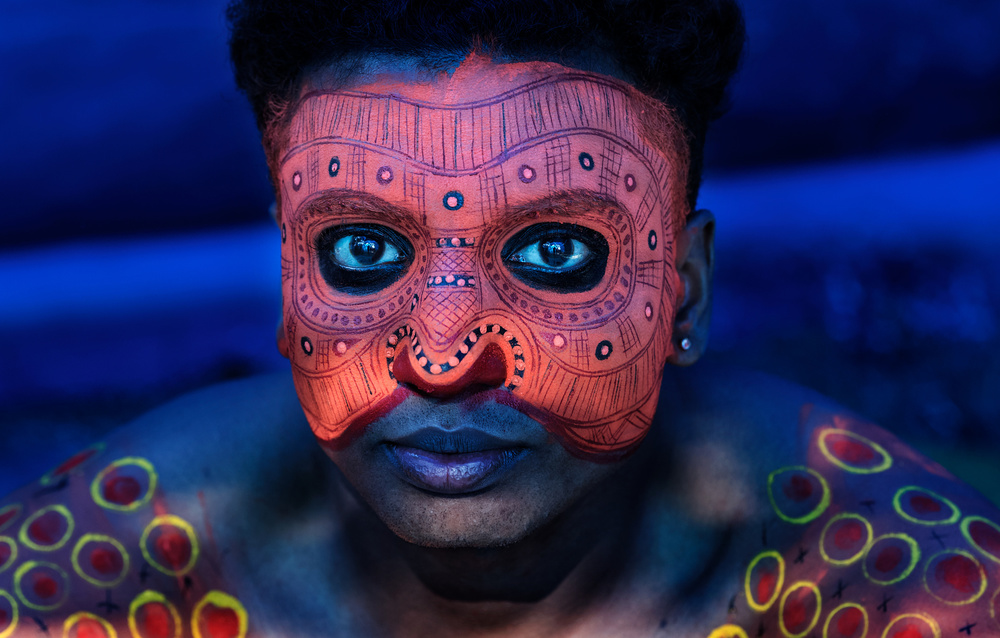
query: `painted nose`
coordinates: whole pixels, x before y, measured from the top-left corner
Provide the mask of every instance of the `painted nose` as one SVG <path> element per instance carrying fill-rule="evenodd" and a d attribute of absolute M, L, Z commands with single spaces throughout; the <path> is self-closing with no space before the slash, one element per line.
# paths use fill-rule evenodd
<path fill-rule="evenodd" d="M 397 351 L 392 366 L 393 375 L 398 382 L 405 384 L 426 395 L 438 398 L 446 398 L 469 392 L 485 391 L 503 386 L 508 376 L 507 369 L 508 363 L 504 352 L 500 345 L 494 342 L 489 342 L 469 352 L 460 362 L 451 357 L 451 363 L 458 363 L 454 367 L 447 363 L 445 369 L 438 363 L 430 363 L 419 345 L 414 346 L 412 341 Z"/>

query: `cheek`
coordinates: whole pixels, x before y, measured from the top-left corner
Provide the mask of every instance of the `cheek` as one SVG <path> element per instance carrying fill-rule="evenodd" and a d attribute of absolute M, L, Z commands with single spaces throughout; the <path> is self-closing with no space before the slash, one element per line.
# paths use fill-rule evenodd
<path fill-rule="evenodd" d="M 303 408 L 315 434 L 323 440 L 338 439 L 358 417 L 376 418 L 380 407 L 387 410 L 397 386 L 385 366 L 385 344 L 387 337 L 412 308 L 420 292 L 418 282 L 427 271 L 428 256 L 423 241 L 413 241 L 415 251 L 413 264 L 407 274 L 378 293 L 355 296 L 339 293 L 326 284 L 320 270 L 315 249 L 315 238 L 325 227 L 344 222 L 305 213 L 282 224 L 282 258 L 283 322 L 295 384 Z M 411 220 L 399 219 L 391 224 L 405 237 L 420 238 L 423 232 Z"/>

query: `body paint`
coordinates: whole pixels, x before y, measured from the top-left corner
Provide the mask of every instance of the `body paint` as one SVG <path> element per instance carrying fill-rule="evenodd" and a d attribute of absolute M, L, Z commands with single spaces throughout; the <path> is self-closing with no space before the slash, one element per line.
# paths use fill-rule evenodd
<path fill-rule="evenodd" d="M 533 417 L 575 454 L 594 460 L 618 458 L 634 449 L 648 431 L 657 402 L 662 367 L 671 350 L 671 324 L 680 291 L 673 255 L 674 220 L 684 219 L 684 161 L 652 146 L 641 124 L 647 104 L 628 85 L 593 74 L 563 72 L 529 79 L 503 77 L 494 92 L 454 92 L 465 99 L 435 102 L 372 87 L 349 91 L 315 92 L 302 97 L 291 119 L 278 172 L 281 208 L 284 326 L 297 392 L 316 437 L 334 448 L 346 446 L 368 423 L 391 410 L 413 389 L 431 396 L 450 396 L 480 385 L 502 388 L 490 396 Z M 585 291 L 566 292 L 528 284 L 511 272 L 501 253 L 516 232 L 545 222 L 575 224 L 597 232 L 607 241 L 606 267 L 598 283 Z M 347 294 L 329 286 L 320 273 L 315 240 L 328 227 L 354 223 L 379 223 L 404 236 L 413 246 L 412 264 L 399 280 L 370 294 Z M 492 372 L 469 373 L 486 358 L 493 361 Z"/>

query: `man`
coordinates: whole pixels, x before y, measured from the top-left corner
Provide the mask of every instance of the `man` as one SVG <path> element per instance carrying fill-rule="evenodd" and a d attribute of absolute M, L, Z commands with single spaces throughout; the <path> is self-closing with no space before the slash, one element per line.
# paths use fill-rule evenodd
<path fill-rule="evenodd" d="M 763 377 L 692 365 L 706 347 L 714 218 L 695 208 L 704 135 L 743 44 L 739 11 L 729 2 L 579 4 L 507 3 L 420 6 L 388 3 L 327 6 L 246 3 L 231 9 L 235 69 L 259 116 L 278 203 L 284 306 L 278 346 L 292 363 L 292 379 L 258 379 L 211 389 L 166 406 L 71 459 L 0 504 L 0 637 L 66 632 L 68 636 L 650 636 L 929 637 L 998 635 L 1000 514 L 978 495 L 886 433 L 807 391 Z"/>

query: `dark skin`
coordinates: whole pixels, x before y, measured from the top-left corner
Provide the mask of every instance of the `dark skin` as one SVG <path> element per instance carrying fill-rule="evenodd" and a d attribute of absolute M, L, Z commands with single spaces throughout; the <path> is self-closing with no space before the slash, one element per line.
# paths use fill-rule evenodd
<path fill-rule="evenodd" d="M 980 496 L 882 430 L 807 390 L 755 374 L 733 371 L 699 360 L 706 346 L 711 296 L 714 218 L 697 210 L 669 238 L 677 294 L 658 308 L 670 307 L 669 333 L 691 343 L 667 353 L 655 417 L 643 442 L 628 455 L 596 461 L 524 413 L 500 402 L 467 403 L 477 389 L 436 395 L 433 377 L 343 446 L 318 445 L 301 411 L 342 408 L 336 401 L 304 400 L 286 375 L 248 380 L 202 391 L 165 406 L 112 435 L 103 448 L 0 501 L 0 538 L 20 552 L 0 559 L 0 605 L 17 604 L 21 616 L 90 636 L 130 635 L 134 624 L 145 637 L 190 633 L 215 638 L 250 636 L 696 636 L 716 638 L 795 636 L 918 638 L 957 634 L 963 625 L 1000 630 L 990 611 L 1000 577 L 1000 514 Z M 390 461 L 386 443 L 423 424 L 470 424 L 514 442 L 524 450 L 517 464 L 481 489 L 444 493 L 433 479 L 414 480 Z M 290 340 L 282 340 L 300 375 L 323 341 Z M 13 624 L 12 608 L 0 607 L 0 633 L 37 636 L 37 622 Z M 470 84 L 480 88 L 492 73 L 501 85 L 513 76 L 486 64 Z M 436 224 L 445 229 L 461 217 L 445 195 Z M 594 156 L 581 153 L 578 175 L 592 175 Z M 428 79 L 404 75 L 393 90 L 404 90 Z M 427 88 L 456 100 L 454 85 Z M 97 601 L 122 611 L 96 615 Z M 115 564 L 115 546 L 131 558 Z M 300 187 L 304 174 L 289 166 Z"/>

